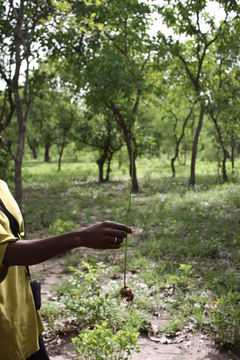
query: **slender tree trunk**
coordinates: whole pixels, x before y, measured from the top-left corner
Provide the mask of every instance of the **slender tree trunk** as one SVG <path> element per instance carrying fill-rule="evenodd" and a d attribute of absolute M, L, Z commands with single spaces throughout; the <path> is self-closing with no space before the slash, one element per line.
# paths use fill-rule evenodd
<path fill-rule="evenodd" d="M 204 113 L 205 107 L 204 109 L 204 105 L 201 101 L 200 108 L 200 110 L 198 124 L 195 133 L 192 149 L 191 165 L 191 169 L 190 176 L 189 186 L 195 186 L 195 169 L 197 153 L 198 144 L 199 138 L 201 132 L 203 121 Z"/>
<path fill-rule="evenodd" d="M 220 176 L 221 161 L 220 158 L 220 148 L 218 144 L 217 149 L 217 175 Z"/>
<path fill-rule="evenodd" d="M 99 168 L 99 174 L 98 178 L 100 183 L 109 181 L 111 169 L 111 162 L 114 154 L 119 148 L 119 147 L 112 150 L 109 150 L 109 148 L 105 148 L 105 150 L 101 157 L 97 160 L 98 170 Z M 106 162 L 107 160 L 107 165 L 106 174 L 104 177 L 104 166 Z"/>
<path fill-rule="evenodd" d="M 22 207 L 22 173 L 21 169 L 24 150 L 25 132 L 25 126 L 29 109 L 27 104 L 26 112 L 24 117 L 23 110 L 22 101 L 20 95 L 19 82 L 21 62 L 22 62 L 21 55 L 21 46 L 22 32 L 24 12 L 24 3 L 25 2 L 21 1 L 17 15 L 16 27 L 14 32 L 15 48 L 15 71 L 12 82 L 12 87 L 14 96 L 16 115 L 18 123 L 18 146 L 17 151 L 13 158 L 14 158 L 15 170 L 15 198 L 18 203 L 20 208 Z M 25 91 L 28 78 L 28 66 L 26 70 L 26 74 Z"/>
<path fill-rule="evenodd" d="M 232 169 L 232 173 L 234 173 L 235 166 L 234 155 L 234 151 L 235 149 L 234 144 L 232 144 L 231 149 L 231 161 Z"/>
<path fill-rule="evenodd" d="M 24 148 L 25 132 L 21 132 L 19 136 L 20 142 L 18 148 L 17 154 L 14 159 L 15 171 L 15 198 L 21 210 L 22 207 L 22 163 L 24 152 Z"/>
<path fill-rule="evenodd" d="M 175 150 L 175 154 L 173 158 L 171 160 L 172 176 L 173 177 L 175 177 L 176 172 L 175 169 L 174 163 L 176 159 L 178 156 L 179 151 L 177 147 Z"/>
<path fill-rule="evenodd" d="M 99 170 L 98 175 L 99 173 L 98 179 L 100 183 L 109 181 L 111 169 L 111 163 L 113 155 L 115 151 L 111 151 L 110 153 L 109 149 L 105 149 L 105 151 L 101 157 L 97 160 L 98 170 Z M 106 176 L 104 176 L 104 166 L 107 159 L 107 163 Z"/>
<path fill-rule="evenodd" d="M 138 193 L 139 189 L 139 186 L 137 176 L 136 162 L 137 154 L 136 142 L 134 138 L 133 139 L 133 135 L 129 129 L 124 128 L 123 130 L 125 142 L 127 147 L 128 154 L 129 160 L 129 172 L 131 179 L 131 189 L 132 193 Z"/>
<path fill-rule="evenodd" d="M 98 166 L 99 170 L 99 182 L 101 183 L 109 180 L 109 176 L 106 176 L 104 179 L 104 165 L 109 155 L 109 151 L 111 140 L 111 130 L 110 126 L 108 126 L 108 134 L 103 146 L 102 151 L 102 153 L 100 157 L 97 161 Z M 107 124 L 109 125 L 109 123 Z"/>
<path fill-rule="evenodd" d="M 222 163 L 222 169 L 223 181 L 226 182 L 228 181 L 227 173 L 226 168 L 226 162 L 228 157 L 226 152 L 224 152 L 224 155 Z"/>
<path fill-rule="evenodd" d="M 172 173 L 172 177 L 175 177 L 175 168 L 174 164 L 176 159 L 178 158 L 179 152 L 179 147 L 181 142 L 184 137 L 184 134 L 187 123 L 192 113 L 193 109 L 192 107 L 189 113 L 186 118 L 185 118 L 183 123 L 182 130 L 180 137 L 177 139 L 176 131 L 177 121 L 176 122 L 176 126 L 174 127 L 175 133 L 176 144 L 175 149 L 175 155 L 172 157 L 171 162 Z"/>
<path fill-rule="evenodd" d="M 38 156 L 37 155 L 37 151 L 35 147 L 33 146 L 31 149 L 33 157 L 33 159 L 35 159 L 36 160 Z"/>
<path fill-rule="evenodd" d="M 139 189 L 139 186 L 137 178 L 136 159 L 136 145 L 135 140 L 131 141 L 131 139 L 129 135 L 125 137 L 125 139 L 127 147 L 130 165 L 129 171 L 131 179 L 131 189 L 132 193 L 138 193 Z"/>
<path fill-rule="evenodd" d="M 98 177 L 99 183 L 103 183 L 104 181 L 104 165 L 106 158 L 105 156 L 101 156 L 97 161 L 98 169 Z"/>
<path fill-rule="evenodd" d="M 32 153 L 33 159 L 37 159 L 37 152 L 36 148 L 32 143 L 29 137 L 27 137 L 29 147 Z"/>
<path fill-rule="evenodd" d="M 107 166 L 105 181 L 109 181 L 111 169 L 111 163 L 114 152 L 113 151 L 111 152 L 110 153 L 108 157 Z"/>
<path fill-rule="evenodd" d="M 235 145 L 234 136 L 232 132 L 231 141 L 231 159 L 232 173 L 234 173 L 235 163 L 234 154 L 235 156 Z"/>
<path fill-rule="evenodd" d="M 175 153 L 173 157 L 171 159 L 172 176 L 173 177 L 175 177 L 175 168 L 174 164 L 176 159 L 178 158 L 179 150 L 179 144 L 176 131 L 177 127 L 178 120 L 177 116 L 173 113 L 175 120 L 173 131 L 174 131 L 175 147 Z"/>
<path fill-rule="evenodd" d="M 132 193 L 138 193 L 139 189 L 139 186 L 137 178 L 136 162 L 137 152 L 137 147 L 136 142 L 132 133 L 132 129 L 129 125 L 127 128 L 127 126 L 122 115 L 120 111 L 114 103 L 111 103 L 109 107 L 112 110 L 118 124 L 123 132 L 124 140 L 127 147 L 128 154 L 129 160 L 129 171 L 131 179 L 131 189 Z"/>
<path fill-rule="evenodd" d="M 44 157 L 44 161 L 48 163 L 49 161 L 50 163 L 50 149 L 51 145 L 50 143 L 46 143 L 45 146 Z"/>
<path fill-rule="evenodd" d="M 187 146 L 185 136 L 184 137 L 184 147 L 183 145 L 184 153 L 184 160 L 183 165 L 186 165 L 187 159 Z"/>
<path fill-rule="evenodd" d="M 15 198 L 21 210 L 22 206 L 22 162 L 24 153 L 25 137 L 26 131 L 25 120 L 20 117 L 18 118 L 19 124 L 19 128 L 18 126 L 19 131 L 18 138 L 18 146 L 16 155 L 13 155 L 14 162 L 15 168 Z M 30 109 L 26 110 L 26 116 L 27 118 L 28 111 Z"/>
<path fill-rule="evenodd" d="M 228 181 L 228 178 L 226 168 L 226 162 L 229 157 L 230 157 L 226 148 L 224 144 L 223 138 L 220 127 L 219 126 L 217 120 L 218 119 L 214 117 L 212 113 L 211 116 L 212 119 L 214 124 L 217 131 L 219 142 L 220 145 L 223 153 L 222 168 L 222 172 L 223 180 L 224 182 Z"/>
<path fill-rule="evenodd" d="M 62 170 L 61 169 L 62 158 L 64 150 L 66 144 L 65 137 L 61 145 L 59 154 L 58 165 L 58 171 Z"/>
<path fill-rule="evenodd" d="M 25 114 L 23 115 L 19 97 L 18 91 L 16 91 L 15 99 L 16 103 L 16 113 L 18 121 L 18 146 L 17 150 L 16 155 L 13 156 L 15 167 L 15 194 L 16 200 L 18 203 L 21 210 L 22 206 L 22 169 L 21 171 L 23 157 L 24 153 L 25 140 L 26 130 L 26 122 L 27 120 L 30 107 L 28 104 L 25 111 Z"/>
<path fill-rule="evenodd" d="M 187 153 L 187 148 L 186 144 L 185 133 L 183 136 L 183 144 L 182 149 L 180 153 L 177 158 L 180 165 L 184 165 L 184 166 L 186 165 Z"/>

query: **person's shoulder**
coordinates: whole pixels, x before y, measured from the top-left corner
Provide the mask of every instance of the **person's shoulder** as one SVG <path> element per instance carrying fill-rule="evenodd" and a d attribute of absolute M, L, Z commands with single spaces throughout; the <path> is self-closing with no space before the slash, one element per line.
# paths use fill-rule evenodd
<path fill-rule="evenodd" d="M 8 185 L 4 180 L 0 179 L 0 191 L 1 195 L 3 193 L 8 194 L 6 193 L 10 193 L 10 189 L 9 189 Z"/>
<path fill-rule="evenodd" d="M 7 189 L 8 189 L 8 185 L 7 184 L 4 180 L 0 179 L 0 187 L 4 189 L 4 188 Z"/>

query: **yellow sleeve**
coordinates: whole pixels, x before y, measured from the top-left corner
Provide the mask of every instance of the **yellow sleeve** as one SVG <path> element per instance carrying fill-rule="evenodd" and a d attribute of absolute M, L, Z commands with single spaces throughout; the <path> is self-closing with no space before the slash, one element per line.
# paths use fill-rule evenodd
<path fill-rule="evenodd" d="M 8 268 L 6 268 L 2 262 L 4 258 L 6 249 L 9 243 L 11 242 L 15 242 L 17 240 L 11 232 L 8 219 L 5 214 L 3 214 L 0 210 L 0 283 L 4 280 L 7 274 Z"/>

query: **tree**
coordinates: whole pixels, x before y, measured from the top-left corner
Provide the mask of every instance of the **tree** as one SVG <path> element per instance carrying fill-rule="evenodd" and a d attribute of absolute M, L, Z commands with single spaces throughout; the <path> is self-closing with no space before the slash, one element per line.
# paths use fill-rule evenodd
<path fill-rule="evenodd" d="M 173 30 L 175 37 L 172 36 L 166 37 L 159 33 L 160 40 L 164 37 L 167 45 L 172 54 L 179 60 L 192 88 L 194 90 L 196 99 L 199 105 L 199 111 L 198 122 L 195 131 L 192 147 L 191 167 L 189 185 L 194 187 L 195 183 L 195 169 L 199 138 L 202 128 L 206 104 L 206 80 L 208 76 L 208 70 L 205 65 L 209 50 L 213 44 L 217 41 L 223 27 L 227 20 L 228 12 L 226 12 L 225 19 L 221 22 L 219 26 L 215 23 L 214 16 L 209 15 L 206 9 L 207 3 L 203 0 L 188 0 L 184 2 L 176 0 L 160 8 L 160 10 L 166 24 Z M 183 36 L 186 37 L 182 40 Z"/>
<path fill-rule="evenodd" d="M 36 149 L 40 147 L 44 147 L 44 162 L 50 162 L 50 149 L 52 145 L 56 142 L 56 128 L 57 126 L 55 120 L 52 116 L 52 105 L 53 101 L 51 92 L 45 88 L 44 95 L 36 96 L 31 106 L 28 123 L 27 130 L 27 134 L 28 144 L 34 144 Z"/>
<path fill-rule="evenodd" d="M 151 46 L 149 37 L 147 33 L 147 17 L 149 13 L 149 8 L 145 4 L 141 4 L 136 0 L 129 2 L 113 0 L 108 7 L 102 7 L 101 19 L 104 29 L 103 33 L 96 29 L 94 37 L 89 40 L 85 56 L 85 65 L 83 74 L 83 78 L 86 85 L 85 89 L 87 105 L 94 111 L 99 111 L 104 112 L 106 108 L 111 111 L 116 122 L 122 132 L 125 143 L 127 148 L 129 160 L 129 170 L 132 181 L 132 192 L 138 192 L 139 188 L 137 177 L 136 162 L 138 151 L 136 137 L 136 133 L 134 129 L 137 118 L 140 102 L 142 96 L 149 86 L 147 79 L 151 61 Z"/>
<path fill-rule="evenodd" d="M 136 121 L 141 97 L 146 89 L 147 70 L 150 60 L 150 53 L 151 45 L 147 31 L 148 24 L 147 20 L 150 12 L 148 5 L 141 3 L 137 0 L 133 0 L 129 2 L 113 0 L 113 1 L 102 0 L 94 2 L 84 2 L 86 6 L 82 7 L 82 2 L 79 4 L 73 1 L 68 1 L 71 16 L 67 17 L 75 20 L 68 21 L 61 36 L 58 40 L 60 45 L 60 50 L 54 51 L 52 55 L 66 60 L 65 64 L 68 71 L 70 81 L 77 86 L 77 91 L 81 93 L 83 88 L 88 108 L 93 112 L 105 114 L 106 108 L 111 111 L 115 120 L 122 132 L 128 152 L 129 160 L 129 169 L 132 180 L 132 191 L 137 192 L 139 188 L 137 178 L 136 168 L 137 146 L 134 129 L 134 125 Z M 84 23 L 82 12 L 86 13 L 88 17 L 90 12 L 90 20 Z M 76 27 L 75 21 L 79 22 L 80 26 Z"/>
<path fill-rule="evenodd" d="M 116 126 L 115 122 L 112 118 L 112 114 L 109 112 L 107 112 L 103 115 L 95 115 L 89 112 L 85 112 L 82 117 L 81 121 L 78 122 L 74 129 L 74 134 L 72 134 L 73 139 L 80 144 L 84 144 L 98 150 L 99 156 L 97 160 L 98 170 L 98 179 L 100 183 L 109 181 L 111 169 L 111 163 L 113 156 L 116 152 L 120 150 L 123 144 L 121 135 L 118 128 Z M 105 166 L 106 168 L 105 172 L 104 170 Z"/>
<path fill-rule="evenodd" d="M 56 130 L 55 137 L 59 155 L 58 162 L 58 171 L 62 170 L 61 169 L 61 164 L 64 150 L 71 138 L 71 130 L 76 122 L 78 121 L 78 111 L 79 109 L 76 103 L 72 99 L 72 98 L 63 93 L 55 93 L 55 99 L 53 109 L 53 113 L 52 115 L 55 119 L 56 126 Z"/>
<path fill-rule="evenodd" d="M 16 198 L 21 208 L 22 200 L 22 164 L 24 149 L 27 121 L 34 92 L 30 93 L 31 63 L 38 57 L 39 51 L 39 39 L 46 30 L 45 22 L 53 8 L 50 1 L 31 1 L 21 0 L 17 2 L 12 0 L 10 1 L 2 1 L 0 5 L 0 52 L 5 55 L 1 58 L 0 66 L 0 79 L 5 83 L 4 98 L 0 121 L 0 129 L 3 130 L 7 128 L 15 116 L 17 121 L 18 143 L 15 152 L 12 147 L 12 141 L 8 140 L 6 142 L 9 152 L 14 160 L 15 166 L 15 186 Z"/>
<path fill-rule="evenodd" d="M 58 170 L 61 170 L 61 163 L 64 150 L 71 138 L 71 131 L 73 127 L 79 119 L 79 106 L 73 94 L 66 84 L 58 78 L 54 77 L 55 75 L 51 68 L 49 63 L 47 66 L 50 74 L 48 77 L 48 82 L 44 83 L 39 93 L 35 98 L 32 105 L 29 117 L 29 124 L 27 132 L 27 135 L 31 143 L 36 142 L 36 144 L 44 147 L 44 158 L 45 162 L 50 162 L 50 153 L 49 153 L 51 146 L 55 144 L 57 147 L 59 156 L 58 163 Z"/>
<path fill-rule="evenodd" d="M 239 43 L 240 27 L 237 19 L 228 22 L 222 29 L 221 34 L 210 54 L 209 61 L 211 69 L 211 77 L 210 75 L 207 82 L 208 94 L 207 110 L 211 120 L 212 120 L 217 133 L 219 144 L 223 154 L 222 165 L 223 182 L 228 180 L 226 166 L 226 160 L 232 158 L 232 168 L 234 168 L 234 148 L 239 138 L 238 134 L 239 130 L 239 115 L 239 97 L 240 89 L 238 77 L 239 77 L 239 52 L 240 48 Z"/>
<path fill-rule="evenodd" d="M 189 85 L 188 81 L 182 72 L 182 68 L 178 61 L 174 58 L 167 59 L 167 68 L 163 61 L 159 61 L 157 57 L 156 62 L 156 68 L 162 68 L 162 70 L 159 74 L 160 80 L 156 87 L 155 92 L 159 99 L 161 108 L 161 125 L 162 131 L 164 131 L 167 138 L 168 147 L 167 154 L 172 157 L 170 161 L 172 172 L 172 176 L 175 177 L 176 173 L 175 164 L 176 158 L 180 163 L 180 153 L 182 142 L 185 142 L 182 147 L 184 155 L 184 164 L 186 164 L 186 152 L 187 148 L 186 143 L 186 139 L 191 140 L 192 136 L 188 136 L 190 124 L 189 123 L 192 118 L 194 121 L 195 113 L 194 113 L 196 102 L 192 89 Z M 169 155 L 173 153 L 175 155 Z"/>

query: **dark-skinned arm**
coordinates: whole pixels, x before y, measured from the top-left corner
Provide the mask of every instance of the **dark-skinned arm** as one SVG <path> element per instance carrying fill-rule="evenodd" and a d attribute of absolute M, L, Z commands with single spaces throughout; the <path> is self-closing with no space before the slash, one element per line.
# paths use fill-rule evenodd
<path fill-rule="evenodd" d="M 7 247 L 3 261 L 3 264 L 7 267 L 15 265 L 32 265 L 40 263 L 69 250 L 80 247 L 88 247 L 96 249 L 118 249 L 127 233 L 131 233 L 131 229 L 125 225 L 110 221 L 105 221 L 105 222 L 94 224 L 80 230 L 40 239 L 28 240 L 18 240 L 15 242 L 11 242 Z"/>

